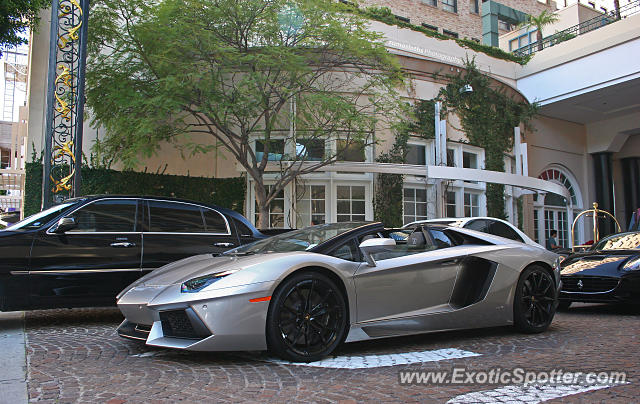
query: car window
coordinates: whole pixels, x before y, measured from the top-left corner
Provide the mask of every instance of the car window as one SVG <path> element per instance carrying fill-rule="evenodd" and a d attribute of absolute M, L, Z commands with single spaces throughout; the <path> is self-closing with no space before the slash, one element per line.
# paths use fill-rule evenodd
<path fill-rule="evenodd" d="M 202 215 L 199 207 L 194 205 L 184 203 L 149 200 L 150 222 L 150 232 L 196 233 L 205 233 L 205 227 Z"/>
<path fill-rule="evenodd" d="M 497 221 L 492 221 L 488 227 L 488 233 L 521 242 L 523 242 L 523 240 L 512 228 L 505 224 L 501 222 Z"/>
<path fill-rule="evenodd" d="M 452 247 L 456 243 L 453 243 L 451 239 L 442 231 L 437 229 L 429 229 L 429 233 L 430 233 L 433 239 L 436 248 L 439 249 Z"/>
<path fill-rule="evenodd" d="M 387 235 L 388 238 L 392 238 L 396 241 L 396 245 L 386 247 L 381 251 L 371 254 L 374 260 L 379 261 L 407 256 L 424 252 L 435 250 L 436 248 L 431 238 L 420 227 L 414 230 L 409 229 L 399 230 L 394 230 Z"/>
<path fill-rule="evenodd" d="M 251 229 L 245 224 L 241 221 L 233 217 L 233 221 L 236 227 L 237 231 L 240 236 L 253 236 L 253 233 Z"/>
<path fill-rule="evenodd" d="M 328 255 L 345 260 L 352 261 L 359 261 L 359 256 L 355 242 L 353 239 L 349 240 L 349 241 L 328 254 Z"/>
<path fill-rule="evenodd" d="M 7 230 L 36 229 L 47 223 L 59 215 L 66 209 L 75 204 L 73 203 L 64 203 L 62 204 L 56 205 L 48 209 L 35 214 L 28 217 L 8 227 L 7 226 Z"/>
<path fill-rule="evenodd" d="M 69 233 L 78 232 L 132 232 L 136 231 L 136 216 L 137 200 L 131 199 L 126 200 L 100 200 L 85 206 L 74 212 L 68 216 L 74 218 L 76 222 L 76 227 L 68 231 Z"/>
<path fill-rule="evenodd" d="M 227 234 L 228 232 L 227 225 L 226 221 L 222 215 L 216 211 L 209 209 L 203 208 L 203 213 L 205 221 L 206 231 L 210 233 L 222 233 Z"/>
<path fill-rule="evenodd" d="M 464 229 L 465 228 L 482 232 L 487 232 L 487 221 L 483 219 L 476 219 L 470 221 L 466 224 L 464 225 Z"/>

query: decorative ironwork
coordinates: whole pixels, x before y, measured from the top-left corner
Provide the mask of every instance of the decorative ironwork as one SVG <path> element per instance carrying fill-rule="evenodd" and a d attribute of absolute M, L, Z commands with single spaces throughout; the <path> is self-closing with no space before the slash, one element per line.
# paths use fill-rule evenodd
<path fill-rule="evenodd" d="M 82 147 L 82 136 L 84 97 L 84 73 L 86 57 L 86 43 L 89 0 L 53 0 L 52 5 L 49 64 L 49 88 L 47 100 L 47 117 L 45 139 L 45 147 L 43 185 L 43 209 L 54 203 L 79 194 L 80 170 Z"/>

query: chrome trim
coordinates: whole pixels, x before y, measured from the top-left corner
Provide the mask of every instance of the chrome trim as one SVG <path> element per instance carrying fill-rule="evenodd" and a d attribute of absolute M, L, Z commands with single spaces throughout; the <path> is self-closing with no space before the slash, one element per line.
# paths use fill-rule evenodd
<path fill-rule="evenodd" d="M 28 275 L 29 273 L 29 271 L 25 271 L 27 270 L 23 271 L 10 271 L 10 274 L 13 275 Z"/>
<path fill-rule="evenodd" d="M 146 231 L 142 233 L 145 234 L 149 234 L 170 235 L 199 235 L 206 236 L 221 235 L 228 236 L 232 234 L 228 233 L 213 233 L 181 232 L 156 232 Z"/>
<path fill-rule="evenodd" d="M 124 272 L 139 272 L 142 270 L 139 268 L 128 268 L 123 269 L 90 269 L 58 270 L 50 270 L 32 271 L 28 271 L 28 275 L 33 275 L 42 274 L 46 275 L 65 274 L 76 274 L 89 273 L 93 273 Z"/>
<path fill-rule="evenodd" d="M 123 338 L 125 338 L 133 340 L 145 341 L 148 339 L 146 338 L 135 337 L 130 335 L 125 334 L 121 334 L 119 333 L 118 335 Z"/>

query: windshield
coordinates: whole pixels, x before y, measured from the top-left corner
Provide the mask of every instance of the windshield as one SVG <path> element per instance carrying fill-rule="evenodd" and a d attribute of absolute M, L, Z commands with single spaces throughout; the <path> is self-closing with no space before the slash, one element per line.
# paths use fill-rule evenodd
<path fill-rule="evenodd" d="M 50 208 L 30 216 L 16 223 L 11 226 L 6 228 L 5 230 L 19 230 L 36 229 L 40 227 L 48 222 L 58 215 L 64 210 L 69 207 L 76 203 L 61 203 L 63 204 L 56 205 Z"/>
<path fill-rule="evenodd" d="M 594 245 L 593 250 L 617 250 L 636 249 L 640 249 L 640 232 L 635 232 L 633 233 L 628 233 L 610 236 L 601 240 L 596 244 Z"/>
<path fill-rule="evenodd" d="M 274 236 L 251 243 L 226 252 L 225 254 L 234 255 L 244 255 L 262 253 L 270 253 L 300 251 L 308 250 L 330 239 L 348 231 L 367 224 L 364 222 L 346 222 L 344 223 L 325 224 L 308 227 Z"/>

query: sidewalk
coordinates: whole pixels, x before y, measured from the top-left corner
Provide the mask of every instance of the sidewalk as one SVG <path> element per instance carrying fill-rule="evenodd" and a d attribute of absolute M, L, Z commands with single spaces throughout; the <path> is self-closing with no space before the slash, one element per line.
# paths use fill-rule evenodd
<path fill-rule="evenodd" d="M 26 362 L 25 347 L 24 324 L 24 312 L 10 312 L 8 313 L 0 313 L 0 357 L 0 402 L 11 403 L 26 403 L 28 399 L 26 383 Z"/>

